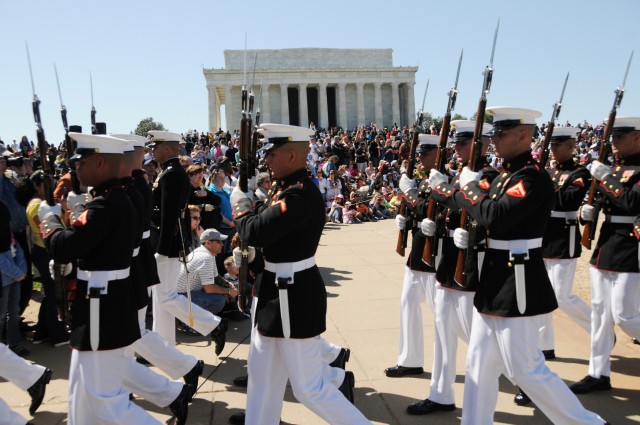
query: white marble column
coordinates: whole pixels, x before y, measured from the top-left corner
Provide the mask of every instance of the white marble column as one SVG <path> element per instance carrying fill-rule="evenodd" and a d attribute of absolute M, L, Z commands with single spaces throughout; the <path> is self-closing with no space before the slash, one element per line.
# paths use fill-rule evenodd
<path fill-rule="evenodd" d="M 393 125 L 395 123 L 400 126 L 401 125 L 400 120 L 400 116 L 399 93 L 399 87 L 398 83 L 393 82 L 391 83 L 392 101 L 392 123 L 389 124 Z"/>
<path fill-rule="evenodd" d="M 270 84 L 263 84 L 260 94 L 262 98 L 261 104 L 260 106 L 261 114 L 260 123 L 271 123 L 270 103 L 269 90 Z"/>
<path fill-rule="evenodd" d="M 299 125 L 302 127 L 308 127 L 309 125 L 308 113 L 307 90 L 307 84 L 301 83 L 298 88 L 299 100 L 299 121 L 300 121 Z"/>
<path fill-rule="evenodd" d="M 339 103 L 338 114 L 339 116 L 338 121 L 338 125 L 346 129 L 347 127 L 347 119 L 346 96 L 346 83 L 338 83 L 338 99 Z"/>
<path fill-rule="evenodd" d="M 225 110 L 226 128 L 229 132 L 233 131 L 235 123 L 235 118 L 233 101 L 232 96 L 232 85 L 225 85 L 224 89 L 225 91 Z"/>
<path fill-rule="evenodd" d="M 219 116 L 220 106 L 217 98 L 216 87 L 214 86 L 207 86 L 208 94 L 208 111 L 209 131 L 213 133 L 218 130 L 219 122 Z"/>
<path fill-rule="evenodd" d="M 357 121 L 358 119 L 357 125 L 366 125 L 365 120 L 364 97 L 364 83 L 356 83 L 357 93 Z"/>
<path fill-rule="evenodd" d="M 381 89 L 381 83 L 374 83 L 375 105 L 375 122 L 378 128 L 383 128 L 384 124 L 383 119 L 382 94 Z"/>
<path fill-rule="evenodd" d="M 289 114 L 288 91 L 288 85 L 284 84 L 280 84 L 281 94 L 281 123 L 288 125 L 289 123 Z"/>
<path fill-rule="evenodd" d="M 329 123 L 328 120 L 328 114 L 327 91 L 327 83 L 320 83 L 318 88 L 319 94 L 319 121 L 317 128 L 328 128 Z"/>
<path fill-rule="evenodd" d="M 417 119 L 415 108 L 415 101 L 414 92 L 415 82 L 406 82 L 407 98 L 407 103 L 406 110 L 408 115 L 407 119 L 408 121 L 407 125 L 412 125 Z"/>

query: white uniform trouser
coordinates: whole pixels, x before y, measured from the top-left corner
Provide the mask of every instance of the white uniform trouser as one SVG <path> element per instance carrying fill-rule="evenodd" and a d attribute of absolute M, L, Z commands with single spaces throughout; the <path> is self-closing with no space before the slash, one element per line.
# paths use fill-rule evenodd
<path fill-rule="evenodd" d="M 550 280 L 555 293 L 559 308 L 563 311 L 582 328 L 586 331 L 590 332 L 591 309 L 588 304 L 572 292 L 577 264 L 577 259 L 544 259 L 545 266 Z M 541 321 L 539 347 L 542 350 L 554 350 L 554 342 L 553 319 L 552 312 L 544 315 L 540 315 Z"/>
<path fill-rule="evenodd" d="M 640 273 L 624 273 L 604 271 L 590 266 L 591 298 L 592 304 L 591 353 L 589 367 L 589 375 L 599 379 L 602 375 L 610 376 L 611 367 L 610 356 L 614 343 L 614 325 L 619 325 L 623 331 L 633 338 L 640 339 Z"/>
<path fill-rule="evenodd" d="M 197 357 L 183 353 L 177 349 L 174 343 L 169 343 L 156 332 L 150 331 L 144 326 L 146 313 L 146 307 L 139 310 L 138 316 L 141 332 L 141 338 L 136 341 L 129 347 L 152 364 L 167 374 L 172 379 L 179 379 L 190 371 L 197 364 Z"/>
<path fill-rule="evenodd" d="M 149 368 L 136 362 L 133 356 L 127 356 L 125 362 L 125 371 L 123 384 L 127 391 L 133 393 L 154 404 L 160 407 L 165 407 L 172 403 L 178 396 L 182 390 L 184 384 L 180 381 L 173 381 L 160 374 L 156 373 Z"/>
<path fill-rule="evenodd" d="M 36 364 L 32 364 L 17 355 L 4 344 L 0 343 L 0 376 L 9 381 L 21 389 L 26 391 L 29 388 L 44 374 L 46 368 Z M 23 425 L 27 423 L 27 419 L 21 415 L 11 410 L 7 403 L 0 399 L 0 424 L 5 425 Z"/>
<path fill-rule="evenodd" d="M 141 425 L 161 424 L 161 422 L 149 415 L 145 410 L 129 401 L 129 393 L 124 389 L 123 382 L 126 371 L 125 362 L 125 348 L 101 351 L 84 351 L 72 350 L 69 381 L 69 407 L 68 424 L 73 425 L 105 425 L 132 424 Z"/>
<path fill-rule="evenodd" d="M 327 341 L 323 338 L 321 338 L 322 347 L 321 350 L 323 362 L 323 376 L 338 388 L 344 382 L 345 372 L 342 368 L 331 367 L 330 364 L 337 358 L 341 351 L 341 347 Z M 252 327 L 251 328 L 251 341 L 253 341 L 255 337 L 256 329 L 254 321 L 258 297 L 252 297 L 251 312 Z M 248 352 L 247 363 L 249 364 L 251 360 L 251 354 L 253 345 L 250 341 L 249 354 Z"/>
<path fill-rule="evenodd" d="M 434 363 L 432 371 L 429 400 L 442 404 L 455 404 L 454 384 L 456 375 L 456 362 L 458 342 L 458 337 L 468 344 L 471 332 L 474 292 L 461 291 L 443 288 L 438 283 L 435 290 L 434 310 L 436 331 L 441 343 L 435 345 L 442 350 L 441 355 L 434 355 Z M 436 359 L 441 359 L 438 365 Z"/>
<path fill-rule="evenodd" d="M 335 385 L 331 385 L 323 374 L 322 342 L 320 336 L 304 339 L 289 339 L 265 337 L 256 332 L 252 344 L 251 360 L 249 364 L 249 379 L 247 395 L 246 425 L 279 425 L 287 378 L 290 382 L 295 398 L 328 423 L 334 425 L 348 425 L 371 424 L 357 408 L 348 401 Z"/>
<path fill-rule="evenodd" d="M 422 272 L 412 270 L 408 267 L 405 267 L 405 271 L 401 301 L 400 339 L 399 346 L 398 365 L 406 367 L 424 367 L 424 350 L 423 327 L 421 305 L 425 300 L 433 313 L 434 305 L 435 273 Z M 438 338 L 436 334 L 433 339 L 438 344 Z"/>
<path fill-rule="evenodd" d="M 181 264 L 178 258 L 167 258 L 157 266 L 160 283 L 152 287 L 154 321 L 152 329 L 168 342 L 175 344 L 175 317 L 189 325 L 202 335 L 208 335 L 219 324 L 221 319 L 208 311 L 192 303 L 191 304 L 194 322 L 192 327 L 189 318 L 189 302 L 187 298 L 177 294 L 177 285 Z"/>
<path fill-rule="evenodd" d="M 539 319 L 535 317 L 499 317 L 483 315 L 474 310 L 471 334 L 467 357 L 462 418 L 462 425 L 470 424 L 485 425 L 493 424 L 494 415 L 498 394 L 499 376 L 503 373 L 515 384 L 520 386 L 554 425 L 594 424 L 601 425 L 606 422 L 596 414 L 585 409 L 564 382 L 546 366 L 543 355 L 537 345 Z"/>

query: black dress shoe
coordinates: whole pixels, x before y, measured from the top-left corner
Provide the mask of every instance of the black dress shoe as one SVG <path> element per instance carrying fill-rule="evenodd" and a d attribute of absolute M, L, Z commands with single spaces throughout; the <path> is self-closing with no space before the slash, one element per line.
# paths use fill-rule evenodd
<path fill-rule="evenodd" d="M 235 385 L 239 387 L 246 388 L 248 385 L 248 375 L 244 375 L 236 378 L 235 377 L 233 381 L 234 385 Z"/>
<path fill-rule="evenodd" d="M 542 350 L 542 352 L 545 358 L 545 360 L 552 360 L 556 358 L 555 352 L 552 348 L 551 350 Z"/>
<path fill-rule="evenodd" d="M 228 320 L 225 318 L 221 318 L 221 321 L 215 329 L 211 333 L 211 337 L 215 345 L 215 354 L 218 355 L 223 351 L 225 345 L 226 339 L 226 332 L 228 328 Z"/>
<path fill-rule="evenodd" d="M 27 390 L 31 398 L 31 403 L 29 409 L 29 413 L 33 416 L 34 414 L 41 404 L 44 398 L 46 386 L 50 381 L 52 375 L 52 371 L 47 368 L 44 372 L 42 376 L 29 388 Z"/>
<path fill-rule="evenodd" d="M 456 409 L 455 404 L 442 404 L 434 402 L 428 399 L 426 399 L 418 402 L 413 403 L 407 407 L 407 412 L 412 415 L 424 415 L 439 411 L 452 411 Z"/>
<path fill-rule="evenodd" d="M 204 362 L 202 360 L 198 360 L 195 366 L 188 373 L 183 376 L 183 379 L 186 385 L 189 385 L 194 388 L 188 400 L 190 403 L 192 399 L 198 386 L 198 379 L 201 375 L 203 371 L 204 366 Z"/>
<path fill-rule="evenodd" d="M 353 405 L 354 403 L 354 395 L 353 391 L 355 384 L 355 379 L 352 371 L 345 372 L 345 377 L 342 384 L 340 385 L 339 390 Z"/>
<path fill-rule="evenodd" d="M 244 425 L 245 423 L 245 418 L 246 414 L 243 410 L 243 412 L 236 413 L 230 416 L 229 419 L 229 423 L 233 425 Z"/>
<path fill-rule="evenodd" d="M 632 340 L 633 344 L 640 345 L 640 341 L 638 339 L 634 338 L 632 338 Z"/>
<path fill-rule="evenodd" d="M 602 375 L 600 378 L 595 378 L 589 375 L 588 375 L 580 381 L 575 383 L 569 387 L 575 394 L 584 394 L 589 393 L 595 391 L 600 391 L 609 390 L 612 388 L 610 382 L 610 377 Z"/>
<path fill-rule="evenodd" d="M 136 362 L 143 365 L 150 365 L 151 363 L 143 357 L 142 356 L 138 356 L 136 359 Z"/>
<path fill-rule="evenodd" d="M 400 377 L 406 375 L 418 375 L 423 373 L 424 371 L 422 367 L 406 367 L 398 365 L 397 366 L 391 367 L 384 370 L 387 377 Z"/>
<path fill-rule="evenodd" d="M 334 367 L 340 368 L 344 370 L 345 368 L 346 362 L 348 362 L 350 357 L 350 349 L 346 348 L 341 348 L 340 352 L 336 358 L 333 362 L 331 362 L 329 366 Z"/>
<path fill-rule="evenodd" d="M 186 422 L 188 414 L 188 405 L 190 398 L 190 394 L 192 394 L 194 389 L 191 385 L 187 385 L 185 384 L 177 398 L 169 405 L 170 410 L 176 418 L 176 425 L 184 425 Z"/>
<path fill-rule="evenodd" d="M 517 393 L 514 397 L 514 403 L 519 406 L 524 406 L 529 405 L 532 401 L 523 390 L 519 387 L 518 386 L 518 391 Z"/>

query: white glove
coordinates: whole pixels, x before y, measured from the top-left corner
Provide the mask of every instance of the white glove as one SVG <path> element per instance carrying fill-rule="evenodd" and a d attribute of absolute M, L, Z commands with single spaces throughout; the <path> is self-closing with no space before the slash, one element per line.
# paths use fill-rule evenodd
<path fill-rule="evenodd" d="M 257 183 L 255 175 L 248 180 L 248 182 L 247 186 L 250 191 L 255 191 L 256 187 L 257 189 Z"/>
<path fill-rule="evenodd" d="M 414 180 L 409 178 L 406 174 L 402 174 L 402 175 L 399 182 L 399 187 L 402 192 L 406 194 L 412 189 L 416 186 Z"/>
<path fill-rule="evenodd" d="M 157 265 L 160 265 L 168 262 L 169 261 L 169 257 L 158 253 L 157 252 L 154 256 L 156 260 Z"/>
<path fill-rule="evenodd" d="M 592 175 L 596 180 L 601 181 L 609 174 L 611 173 L 611 167 L 607 166 L 600 162 L 596 160 L 594 160 L 591 165 L 590 171 Z"/>
<path fill-rule="evenodd" d="M 428 218 L 426 218 L 421 221 L 420 227 L 421 225 L 421 231 L 423 235 L 430 237 L 434 236 L 436 231 L 436 223 Z"/>
<path fill-rule="evenodd" d="M 459 182 L 461 188 L 464 188 L 469 183 L 473 181 L 478 181 L 480 180 L 482 176 L 482 172 L 475 172 L 471 171 L 468 167 L 464 167 L 460 175 Z"/>
<path fill-rule="evenodd" d="M 233 257 L 235 264 L 239 267 L 241 263 L 242 259 L 242 253 L 239 247 L 235 247 L 233 251 Z M 254 247 L 249 246 L 248 249 L 248 263 L 252 263 L 255 259 L 256 252 Z"/>
<path fill-rule="evenodd" d="M 461 228 L 457 228 L 454 232 L 453 240 L 455 245 L 460 249 L 466 249 L 468 248 L 469 236 L 469 232 Z"/>
<path fill-rule="evenodd" d="M 61 273 L 63 277 L 68 276 L 72 271 L 73 270 L 72 263 L 68 263 L 64 264 L 59 264 L 56 266 L 60 267 Z M 55 275 L 54 264 L 55 264 L 53 260 L 52 259 L 49 263 L 49 271 L 51 276 L 54 277 Z"/>
<path fill-rule="evenodd" d="M 42 201 L 38 210 L 38 217 L 41 222 L 44 220 L 45 216 L 51 213 L 52 214 L 59 216 L 61 215 L 61 206 L 60 204 L 56 204 L 52 206 L 48 205 L 46 201 Z"/>
<path fill-rule="evenodd" d="M 210 212 L 213 211 L 214 207 L 213 205 L 209 204 L 204 204 L 204 209 L 206 212 Z"/>
<path fill-rule="evenodd" d="M 399 214 L 395 216 L 395 219 L 396 225 L 399 230 L 404 230 L 406 226 L 406 218 L 403 216 Z"/>
<path fill-rule="evenodd" d="M 587 204 L 584 204 L 581 209 L 580 216 L 583 221 L 591 222 L 594 220 L 595 212 L 595 207 Z"/>
<path fill-rule="evenodd" d="M 242 191 L 239 187 L 240 186 L 235 186 L 231 194 L 230 199 L 230 203 L 232 207 L 233 208 L 241 199 L 246 198 L 250 200 L 254 199 L 253 198 L 253 191 L 249 189 L 246 193 Z"/>
<path fill-rule="evenodd" d="M 429 180 L 428 181 L 429 187 L 433 188 L 437 186 L 442 183 L 446 183 L 448 182 L 448 178 L 443 174 L 437 170 L 435 169 L 431 169 L 429 176 Z"/>
<path fill-rule="evenodd" d="M 70 211 L 74 209 L 77 204 L 85 205 L 93 199 L 89 193 L 83 193 L 77 194 L 74 192 L 69 192 L 67 199 L 67 209 Z"/>

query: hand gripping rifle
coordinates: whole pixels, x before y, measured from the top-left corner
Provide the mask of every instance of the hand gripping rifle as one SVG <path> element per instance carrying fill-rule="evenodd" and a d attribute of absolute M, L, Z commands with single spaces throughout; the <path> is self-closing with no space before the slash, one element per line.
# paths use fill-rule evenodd
<path fill-rule="evenodd" d="M 473 171 L 479 171 L 482 165 L 480 159 L 482 147 L 482 136 L 486 105 L 487 101 L 487 95 L 490 91 L 492 81 L 493 69 L 493 62 L 499 26 L 499 19 L 494 34 L 490 63 L 485 69 L 483 74 L 484 78 L 482 90 L 478 106 L 474 131 L 473 142 L 470 153 L 469 168 Z M 469 241 L 467 249 L 459 249 L 454 278 L 455 282 L 461 286 L 466 288 L 468 284 L 466 280 L 466 272 L 468 253 L 474 249 L 477 223 L 469 217 L 467 210 L 463 208 L 461 212 L 461 216 L 460 227 L 469 232 Z"/>
<path fill-rule="evenodd" d="M 82 193 L 79 180 L 73 162 L 69 159 L 72 157 L 74 150 L 74 143 L 69 134 L 69 129 L 67 117 L 67 110 L 63 102 L 57 70 L 55 63 L 54 64 L 54 68 L 61 107 L 61 115 L 63 127 L 65 131 L 65 139 L 66 159 L 69 170 L 73 192 L 77 194 Z"/>
<path fill-rule="evenodd" d="M 568 72 L 564 82 L 564 83 L 559 101 L 554 104 L 553 112 L 548 123 L 544 139 L 542 145 L 541 154 L 540 152 L 539 162 L 541 169 L 546 168 L 550 153 L 550 143 L 553 132 L 555 126 L 555 122 L 559 115 L 567 83 L 569 76 Z"/>
<path fill-rule="evenodd" d="M 413 178 L 414 169 L 415 167 L 415 158 L 417 147 L 419 143 L 419 134 L 424 116 L 424 105 L 428 88 L 428 82 L 423 99 L 423 104 L 421 109 L 418 113 L 416 126 L 414 124 L 410 148 L 409 160 L 406 174 L 409 178 Z M 405 228 L 399 231 L 396 248 L 396 252 L 400 255 L 404 257 L 408 239 L 409 227 L 408 224 Z M 404 199 L 401 203 L 398 214 L 404 216 L 406 215 L 406 205 L 407 199 Z"/>
<path fill-rule="evenodd" d="M 606 126 L 604 130 L 604 136 L 600 148 L 598 157 L 600 161 L 606 164 L 609 153 L 609 141 L 615 120 L 616 115 L 624 94 L 624 89 L 633 56 L 633 50 L 629 59 L 622 84 L 615 91 L 615 96 L 613 106 L 609 114 Z M 586 204 L 595 207 L 594 216 L 594 221 L 585 222 L 583 232 L 581 243 L 586 249 L 591 249 L 591 242 L 595 237 L 596 227 L 601 206 L 601 200 L 599 196 L 596 199 L 596 190 L 599 183 L 594 177 L 591 184 Z"/>
<path fill-rule="evenodd" d="M 93 86 L 92 81 L 92 75 L 90 72 L 90 81 L 91 103 L 91 113 L 90 111 L 91 117 L 91 131 L 93 135 L 98 134 L 98 131 L 96 125 L 96 109 L 94 106 Z"/>
<path fill-rule="evenodd" d="M 435 166 L 438 171 L 444 174 L 447 157 L 447 142 L 450 130 L 451 115 L 451 111 L 455 109 L 455 104 L 457 97 L 457 88 L 463 55 L 463 51 L 461 51 L 454 87 L 449 92 L 449 98 L 446 112 L 444 117 L 441 131 L 439 144 L 436 156 Z M 437 231 L 433 237 L 426 237 L 425 244 L 421 260 L 431 267 L 436 267 L 436 257 L 439 247 L 440 232 Z M 437 204 L 433 198 L 430 198 L 428 203 L 427 212 L 427 218 L 436 222 L 436 229 L 442 229 L 444 215 L 441 211 L 437 212 Z"/>
<path fill-rule="evenodd" d="M 48 156 L 48 146 L 46 141 L 39 108 L 40 100 L 36 94 L 28 45 L 26 44 L 27 55 L 31 82 L 33 95 L 32 107 L 36 126 L 36 133 L 40 158 L 41 166 L 45 174 L 43 182 L 46 203 L 51 206 L 55 205 L 53 193 L 52 175 L 51 168 Z M 59 315 L 62 320 L 67 319 L 68 301 L 63 276 L 61 270 L 62 266 L 56 263 L 53 268 L 54 270 L 55 297 Z"/>
<path fill-rule="evenodd" d="M 257 132 L 253 132 L 252 123 L 252 117 L 254 102 L 252 86 L 247 94 L 246 84 L 242 89 L 242 116 L 240 128 L 240 146 L 239 181 L 238 183 L 241 190 L 245 193 L 249 191 L 248 183 L 255 173 L 255 148 L 257 140 Z M 241 263 L 239 267 L 238 294 L 239 292 L 238 305 L 243 312 L 246 309 L 247 287 L 249 272 L 249 245 L 245 239 L 241 239 L 240 243 L 241 257 Z M 254 63 L 254 80 L 255 78 L 255 61 Z"/>

